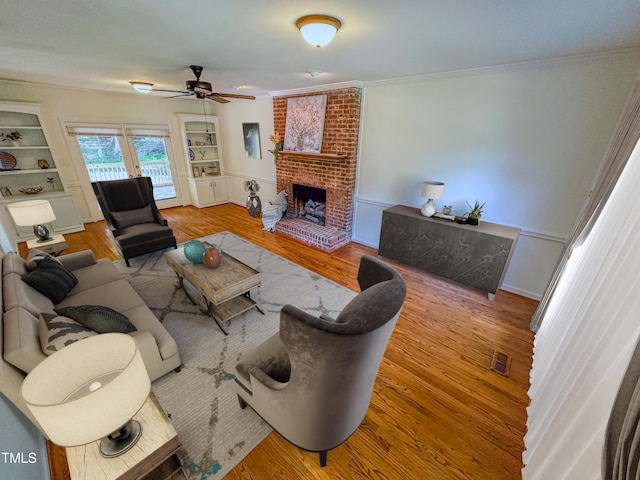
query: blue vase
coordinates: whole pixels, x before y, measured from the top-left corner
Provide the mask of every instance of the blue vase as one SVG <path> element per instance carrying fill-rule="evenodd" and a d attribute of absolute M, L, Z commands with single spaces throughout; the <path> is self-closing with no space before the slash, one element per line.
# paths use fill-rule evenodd
<path fill-rule="evenodd" d="M 187 259 L 193 263 L 203 263 L 203 258 L 206 248 L 202 242 L 198 240 L 192 240 L 187 242 L 184 246 L 184 254 Z"/>

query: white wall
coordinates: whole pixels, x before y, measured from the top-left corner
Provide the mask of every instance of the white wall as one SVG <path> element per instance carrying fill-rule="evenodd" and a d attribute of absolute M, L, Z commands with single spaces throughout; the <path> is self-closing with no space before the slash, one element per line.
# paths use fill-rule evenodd
<path fill-rule="evenodd" d="M 366 84 L 363 114 L 354 240 L 374 247 L 378 245 L 382 209 L 395 204 L 421 206 L 425 201 L 420 195 L 422 180 L 445 181 L 444 197 L 435 203 L 440 207 L 444 204 L 453 206 L 454 213 L 462 214 L 468 211 L 466 201 L 472 203 L 477 199 L 487 204 L 483 220 L 519 227 L 523 230 L 505 279 L 505 288 L 535 298 L 541 297 L 561 250 L 562 244 L 572 228 L 600 164 L 619 115 L 640 66 L 640 55 L 634 54 L 585 57 L 403 80 Z"/>
<path fill-rule="evenodd" d="M 218 118 L 225 161 L 225 174 L 230 176 L 229 185 L 231 200 L 236 203 L 245 204 L 247 195 L 242 186 L 242 182 L 249 179 L 256 179 L 261 187 L 258 193 L 264 203 L 276 197 L 275 166 L 273 156 L 268 150 L 273 149 L 273 144 L 269 141 L 269 137 L 273 132 L 273 119 L 272 100 L 270 96 L 258 97 L 255 101 L 237 100 L 218 108 Z M 258 123 L 260 133 L 261 159 L 245 158 L 242 123 Z"/>

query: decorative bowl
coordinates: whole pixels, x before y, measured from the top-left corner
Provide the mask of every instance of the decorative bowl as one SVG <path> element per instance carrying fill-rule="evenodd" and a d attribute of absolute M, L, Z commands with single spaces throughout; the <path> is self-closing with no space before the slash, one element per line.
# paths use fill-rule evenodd
<path fill-rule="evenodd" d="M 26 194 L 33 195 L 31 194 L 36 194 L 40 193 L 43 189 L 43 187 L 39 186 L 37 187 L 27 187 L 21 188 L 20 187 L 19 192 Z"/>

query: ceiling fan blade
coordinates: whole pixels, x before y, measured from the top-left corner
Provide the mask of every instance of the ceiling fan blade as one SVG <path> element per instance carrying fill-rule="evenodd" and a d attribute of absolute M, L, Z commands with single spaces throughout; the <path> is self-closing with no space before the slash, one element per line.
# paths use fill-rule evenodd
<path fill-rule="evenodd" d="M 175 98 L 182 97 L 191 96 L 194 94 L 191 92 L 187 92 L 179 95 L 170 96 L 166 97 L 162 97 L 165 99 Z"/>
<path fill-rule="evenodd" d="M 177 90 L 159 89 L 155 89 L 155 88 L 150 91 L 155 92 L 166 92 L 179 93 L 188 94 L 193 93 L 189 91 Z"/>
<path fill-rule="evenodd" d="M 224 98 L 223 98 L 217 94 L 212 94 L 205 95 L 205 98 L 222 104 L 227 103 L 229 103 L 229 100 L 227 100 Z"/>
<path fill-rule="evenodd" d="M 211 89 L 209 88 L 210 89 L 203 88 L 199 86 L 195 86 L 193 90 L 197 93 L 206 94 L 204 95 L 212 93 Z"/>
<path fill-rule="evenodd" d="M 215 95 L 217 95 L 221 97 L 234 98 L 242 99 L 255 100 L 256 96 L 246 95 L 235 94 L 219 93 L 215 93 Z"/>

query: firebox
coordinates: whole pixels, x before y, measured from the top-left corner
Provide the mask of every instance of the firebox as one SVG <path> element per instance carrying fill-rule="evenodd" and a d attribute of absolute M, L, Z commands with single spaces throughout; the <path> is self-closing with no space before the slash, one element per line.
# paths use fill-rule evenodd
<path fill-rule="evenodd" d="M 299 218 L 304 219 L 319 225 L 325 225 L 326 213 L 326 190 L 309 186 L 297 184 L 294 183 L 292 187 L 293 193 L 293 207 L 292 216 Z"/>

